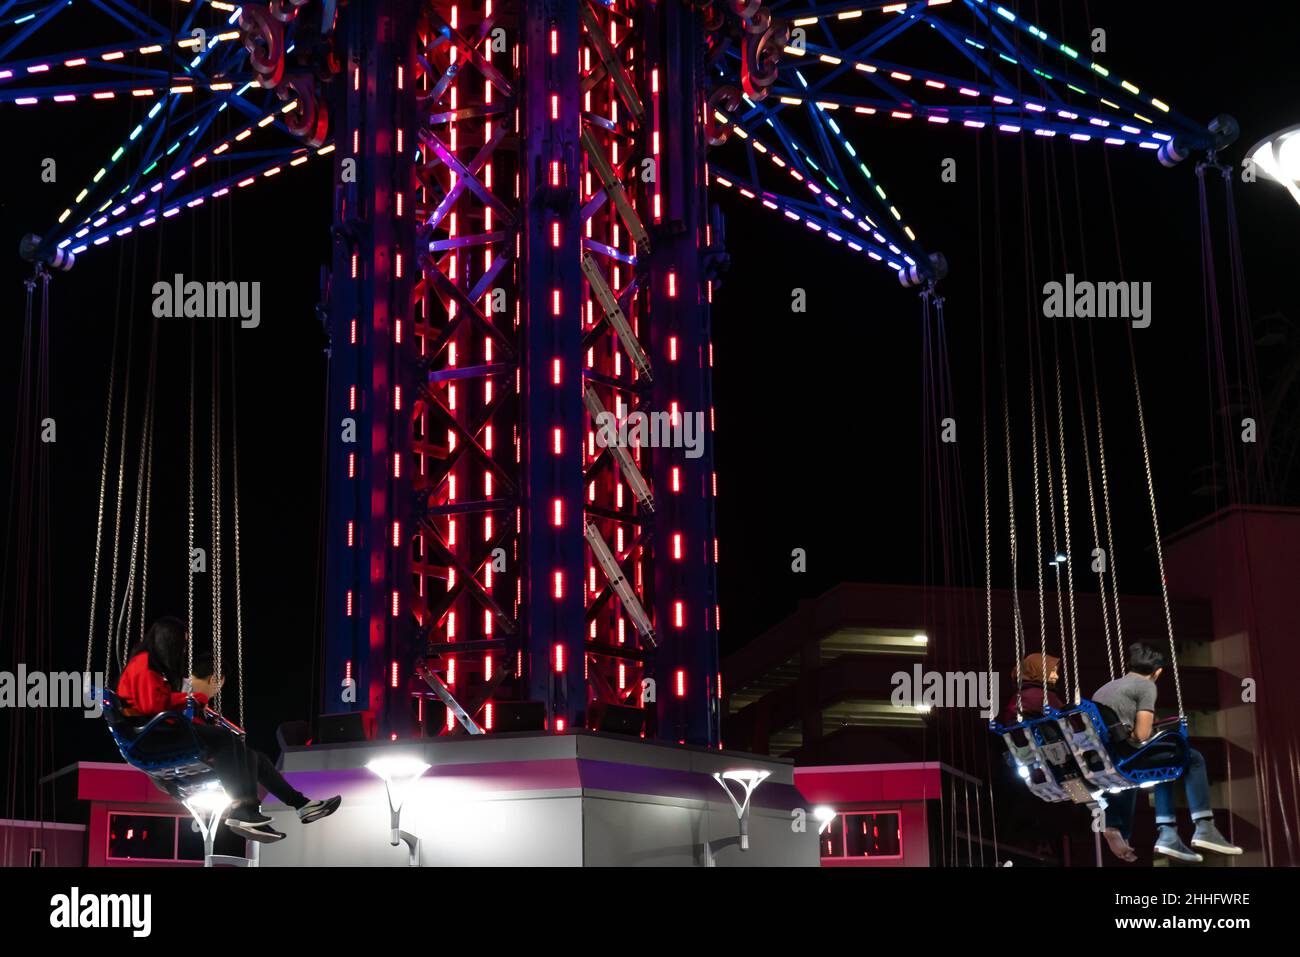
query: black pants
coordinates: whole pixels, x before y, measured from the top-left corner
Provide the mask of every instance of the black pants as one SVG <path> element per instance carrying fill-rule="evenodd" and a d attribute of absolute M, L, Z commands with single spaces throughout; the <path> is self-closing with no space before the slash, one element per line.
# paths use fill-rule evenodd
<path fill-rule="evenodd" d="M 232 801 L 248 805 L 255 805 L 259 802 L 258 791 L 259 782 L 269 792 L 289 807 L 296 809 L 308 804 L 308 799 L 285 780 L 266 756 L 250 747 L 240 738 L 222 727 L 194 724 L 193 730 L 208 753 L 210 761 Z"/>

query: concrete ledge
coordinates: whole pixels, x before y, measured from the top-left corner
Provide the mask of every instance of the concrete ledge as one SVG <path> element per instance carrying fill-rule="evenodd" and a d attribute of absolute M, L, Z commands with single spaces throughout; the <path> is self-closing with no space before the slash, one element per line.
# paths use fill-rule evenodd
<path fill-rule="evenodd" d="M 407 866 L 407 849 L 389 844 L 389 812 L 384 784 L 364 766 L 379 755 L 411 755 L 432 766 L 408 791 L 401 826 L 420 837 L 423 866 L 575 866 L 698 865 L 703 842 L 737 834 L 736 814 L 711 773 L 740 768 L 766 769 L 771 775 L 754 793 L 750 821 L 751 849 L 744 853 L 732 846 L 719 853 L 718 866 L 817 866 L 816 823 L 795 831 L 796 809 L 808 806 L 794 786 L 793 766 L 789 762 L 739 753 L 669 746 L 613 736 L 578 733 L 475 736 L 388 743 L 380 742 L 287 751 L 282 761 L 285 777 L 311 797 L 342 794 L 344 805 L 331 817 L 304 828 L 289 809 L 269 803 L 264 807 L 289 838 L 262 848 L 262 866 Z"/>

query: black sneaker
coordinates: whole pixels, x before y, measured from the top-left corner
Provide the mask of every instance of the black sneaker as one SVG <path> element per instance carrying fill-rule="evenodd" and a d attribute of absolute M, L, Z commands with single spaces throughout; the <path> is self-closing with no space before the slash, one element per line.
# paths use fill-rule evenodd
<path fill-rule="evenodd" d="M 260 807 L 248 805 L 240 805 L 232 808 L 227 817 L 228 822 L 233 821 L 248 825 L 265 827 L 273 823 L 273 819 L 261 813 Z"/>
<path fill-rule="evenodd" d="M 261 843 L 273 843 L 286 838 L 285 834 L 277 831 L 270 826 L 270 821 L 263 825 L 254 824 L 241 820 L 228 818 L 225 823 L 231 831 L 246 839 Z"/>
<path fill-rule="evenodd" d="M 300 821 L 305 824 L 314 822 L 330 815 L 341 805 L 341 796 L 336 795 L 325 800 L 315 800 L 310 802 L 297 810 Z"/>

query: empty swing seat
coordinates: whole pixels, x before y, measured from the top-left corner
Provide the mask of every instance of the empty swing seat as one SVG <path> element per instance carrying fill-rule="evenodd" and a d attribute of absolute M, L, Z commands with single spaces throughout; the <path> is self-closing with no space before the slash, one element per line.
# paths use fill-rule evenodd
<path fill-rule="evenodd" d="M 1032 793 L 1044 801 L 1086 803 L 1092 800 L 1090 791 L 1055 717 L 1056 712 L 1049 709 L 1045 715 L 1025 719 L 1013 726 L 992 722 L 990 726 L 992 731 L 1002 737 L 1008 748 L 1008 756 Z"/>
<path fill-rule="evenodd" d="M 1107 791 L 1154 785 L 1179 778 L 1187 766 L 1188 747 L 1186 723 L 1180 721 L 1176 727 L 1158 733 L 1139 746 L 1129 741 L 1129 731 L 1110 707 L 1096 702 L 1082 699 L 1077 705 L 1057 712 L 1056 721 L 1081 773 L 1095 788 Z"/>

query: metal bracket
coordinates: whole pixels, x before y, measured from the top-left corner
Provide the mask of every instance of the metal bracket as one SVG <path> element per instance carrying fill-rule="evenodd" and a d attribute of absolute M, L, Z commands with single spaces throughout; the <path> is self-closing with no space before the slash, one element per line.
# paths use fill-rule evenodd
<path fill-rule="evenodd" d="M 463 728 L 471 735 L 480 735 L 485 733 L 484 729 L 476 723 L 465 708 L 459 703 L 446 684 L 437 674 L 421 663 L 416 668 L 417 675 L 424 680 L 437 696 L 456 717 Z M 394 840 L 394 847 L 399 842 Z M 398 833 L 395 828 L 394 835 Z"/>

